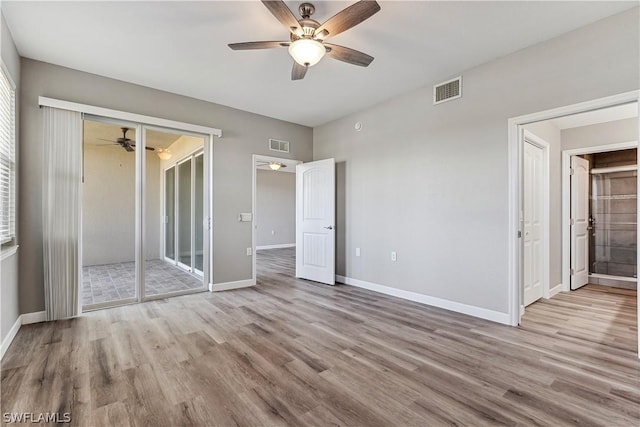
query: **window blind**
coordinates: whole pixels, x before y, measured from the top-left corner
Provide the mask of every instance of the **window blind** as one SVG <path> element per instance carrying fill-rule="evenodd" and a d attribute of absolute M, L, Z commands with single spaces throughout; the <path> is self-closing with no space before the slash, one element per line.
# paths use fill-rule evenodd
<path fill-rule="evenodd" d="M 0 75 L 0 243 L 3 244 L 12 241 L 15 236 L 15 217 L 16 213 L 15 180 L 15 90 L 13 84 L 2 69 Z"/>

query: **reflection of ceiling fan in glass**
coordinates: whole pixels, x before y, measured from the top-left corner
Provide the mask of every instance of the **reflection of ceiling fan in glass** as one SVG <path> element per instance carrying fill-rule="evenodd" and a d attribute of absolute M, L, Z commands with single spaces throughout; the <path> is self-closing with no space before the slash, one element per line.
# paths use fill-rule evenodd
<path fill-rule="evenodd" d="M 118 145 L 122 147 L 125 151 L 130 152 L 135 152 L 135 147 L 134 140 L 127 138 L 127 132 L 131 129 L 124 127 L 122 127 L 123 136 L 114 141 L 100 138 L 99 140 L 105 141 L 114 143 L 110 145 Z M 167 160 L 172 157 L 172 153 L 167 149 L 159 148 L 154 148 L 148 146 L 144 148 L 149 151 L 155 151 L 161 160 Z"/>
<path fill-rule="evenodd" d="M 268 166 L 271 170 L 276 171 L 280 169 L 280 168 L 284 168 L 288 166 L 287 165 L 281 162 L 269 161 L 258 161 L 255 163 L 259 166 Z"/>
<path fill-rule="evenodd" d="M 280 0 L 271 1 L 263 0 L 261 1 L 275 17 L 289 32 L 289 40 L 281 41 L 265 41 L 234 43 L 227 45 L 234 50 L 266 49 L 286 47 L 294 60 L 291 79 L 296 80 L 303 79 L 309 67 L 320 61 L 325 54 L 331 58 L 351 64 L 366 67 L 373 61 L 373 57 L 353 49 L 324 42 L 327 38 L 332 37 L 357 25 L 381 10 L 379 4 L 374 0 L 362 0 L 344 9 L 322 24 L 311 18 L 316 9 L 312 3 L 303 3 L 298 7 L 302 19 L 298 20 L 284 2 Z"/>
<path fill-rule="evenodd" d="M 114 145 L 120 145 L 124 149 L 129 152 L 135 152 L 135 145 L 133 140 L 129 139 L 126 135 L 129 129 L 130 128 L 122 127 L 123 136 L 115 141 L 111 140 L 103 139 L 99 139 L 103 141 L 113 142 Z M 145 147 L 145 149 L 151 151 L 155 151 L 155 148 L 151 147 Z"/>

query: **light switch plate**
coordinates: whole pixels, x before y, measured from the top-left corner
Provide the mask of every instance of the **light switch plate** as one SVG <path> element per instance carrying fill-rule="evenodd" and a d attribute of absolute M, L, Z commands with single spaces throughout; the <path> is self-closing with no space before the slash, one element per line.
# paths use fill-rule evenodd
<path fill-rule="evenodd" d="M 240 213 L 238 217 L 238 221 L 243 222 L 251 222 L 252 220 L 252 213 Z"/>

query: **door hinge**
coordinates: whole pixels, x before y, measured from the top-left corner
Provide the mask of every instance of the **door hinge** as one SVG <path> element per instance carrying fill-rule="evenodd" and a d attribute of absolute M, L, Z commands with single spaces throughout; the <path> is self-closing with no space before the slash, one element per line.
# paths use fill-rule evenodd
<path fill-rule="evenodd" d="M 207 222 L 207 230 L 211 230 L 212 228 L 212 218 L 210 217 L 208 217 Z"/>
<path fill-rule="evenodd" d="M 575 275 L 575 271 L 572 267 L 570 270 L 570 275 Z"/>
<path fill-rule="evenodd" d="M 570 219 L 570 224 L 571 226 L 575 225 L 575 221 L 574 219 Z"/>
<path fill-rule="evenodd" d="M 519 229 L 517 234 L 518 238 L 522 238 L 522 231 L 520 230 Z"/>
<path fill-rule="evenodd" d="M 570 168 L 569 171 L 569 175 L 574 175 L 574 168 Z"/>

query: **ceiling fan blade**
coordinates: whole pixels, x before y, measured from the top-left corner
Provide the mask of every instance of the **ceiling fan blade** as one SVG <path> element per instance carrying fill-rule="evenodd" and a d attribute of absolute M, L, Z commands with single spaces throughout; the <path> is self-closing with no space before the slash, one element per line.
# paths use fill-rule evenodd
<path fill-rule="evenodd" d="M 362 0 L 344 9 L 329 19 L 319 27 L 316 30 L 314 34 L 318 37 L 323 39 L 327 37 L 332 37 L 357 25 L 372 16 L 380 10 L 379 4 L 374 0 Z"/>
<path fill-rule="evenodd" d="M 294 15 L 284 2 L 280 0 L 270 1 L 262 0 L 262 2 L 273 15 L 292 33 L 299 35 L 301 35 L 302 31 L 300 25 L 298 21 Z"/>
<path fill-rule="evenodd" d="M 304 78 L 306 74 L 308 67 L 306 66 L 301 65 L 294 61 L 291 75 L 291 79 L 294 80 L 300 80 Z"/>
<path fill-rule="evenodd" d="M 147 146 L 146 145 L 145 149 L 151 151 L 155 151 L 155 148 Z M 137 145 L 133 144 L 128 144 L 129 147 L 134 147 Z M 128 149 L 127 151 L 129 151 Z M 132 149 L 131 151 L 133 151 Z"/>
<path fill-rule="evenodd" d="M 362 52 L 349 48 L 342 46 L 326 43 L 323 45 L 328 48 L 326 55 L 338 60 L 351 64 L 366 67 L 375 59 L 371 56 Z"/>
<path fill-rule="evenodd" d="M 258 41 L 254 42 L 250 42 L 234 43 L 227 45 L 233 50 L 242 50 L 261 49 L 265 49 L 285 47 L 289 46 L 290 42 L 284 41 Z"/>

